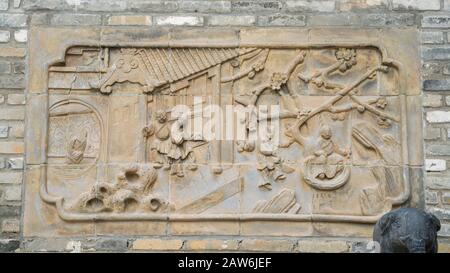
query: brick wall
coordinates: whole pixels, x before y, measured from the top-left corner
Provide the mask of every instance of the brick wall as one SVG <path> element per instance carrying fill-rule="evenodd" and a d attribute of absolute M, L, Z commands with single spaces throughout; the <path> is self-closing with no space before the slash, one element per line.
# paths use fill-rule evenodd
<path fill-rule="evenodd" d="M 136 25 L 144 27 L 170 25 L 196 27 L 223 26 L 337 26 L 368 27 L 416 27 L 421 30 L 423 67 L 422 71 L 424 98 L 423 102 L 425 131 L 426 173 L 425 181 L 426 207 L 441 219 L 440 246 L 441 251 L 450 251 L 450 171 L 447 167 L 450 157 L 450 0 L 340 0 L 309 1 L 305 0 L 217 1 L 211 0 L 165 1 L 131 0 L 127 1 L 111 0 L 0 0 L 0 238 L 0 251 L 13 251 L 17 249 L 28 251 L 96 251 L 163 250 L 179 251 L 188 250 L 228 250 L 255 251 L 263 249 L 272 249 L 278 251 L 313 251 L 356 252 L 365 250 L 367 242 L 351 238 L 331 239 L 324 238 L 319 242 L 310 239 L 278 238 L 271 240 L 234 238 L 230 239 L 216 238 L 205 240 L 193 237 L 175 238 L 57 238 L 50 240 L 35 238 L 21 239 L 21 226 L 24 156 L 25 97 L 27 30 L 30 24 L 42 24 L 65 25 L 75 27 L 82 25 Z"/>

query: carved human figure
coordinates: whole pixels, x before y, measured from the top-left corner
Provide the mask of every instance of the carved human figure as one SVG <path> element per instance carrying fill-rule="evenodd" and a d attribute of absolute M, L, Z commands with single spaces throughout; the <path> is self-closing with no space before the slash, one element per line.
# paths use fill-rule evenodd
<path fill-rule="evenodd" d="M 157 152 L 156 158 L 156 163 L 155 167 L 161 167 L 165 165 L 164 169 L 170 169 L 170 174 L 181 177 L 185 176 L 181 162 L 190 163 L 187 167 L 191 170 L 195 170 L 197 168 L 194 164 L 196 160 L 192 148 L 187 145 L 190 138 L 186 136 L 184 129 L 186 125 L 187 119 L 187 115 L 181 115 L 175 120 L 170 128 L 167 119 L 167 115 L 166 111 L 160 110 L 156 112 L 156 118 L 160 126 L 157 128 L 155 133 L 156 139 L 151 148 Z"/>
<path fill-rule="evenodd" d="M 350 154 L 350 151 L 341 148 L 336 145 L 332 139 L 332 133 L 331 128 L 327 125 L 323 125 L 320 129 L 320 133 L 319 138 L 317 142 L 317 146 L 318 150 L 314 152 L 314 156 L 307 161 L 313 166 L 311 167 L 316 168 L 317 175 L 315 176 L 320 179 L 330 179 L 336 176 L 340 172 L 342 171 L 344 158 Z"/>
<path fill-rule="evenodd" d="M 78 136 L 74 136 L 69 142 L 67 152 L 67 158 L 69 162 L 69 163 L 76 164 L 80 164 L 84 157 L 84 153 L 86 149 L 87 141 L 87 132 L 85 132 L 80 139 Z"/>

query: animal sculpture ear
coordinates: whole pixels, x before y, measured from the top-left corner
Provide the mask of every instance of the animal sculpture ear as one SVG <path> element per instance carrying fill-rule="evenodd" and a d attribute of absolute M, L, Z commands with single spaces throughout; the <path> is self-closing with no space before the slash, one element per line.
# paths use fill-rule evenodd
<path fill-rule="evenodd" d="M 432 214 L 428 214 L 429 217 L 431 222 L 435 225 L 436 229 L 436 231 L 439 231 L 441 227 L 441 226 L 440 222 L 438 218 Z"/>
<path fill-rule="evenodd" d="M 385 215 L 379 220 L 379 226 L 381 230 L 382 235 L 383 235 L 388 231 L 390 226 L 394 220 L 395 218 L 395 216 L 389 213 Z"/>

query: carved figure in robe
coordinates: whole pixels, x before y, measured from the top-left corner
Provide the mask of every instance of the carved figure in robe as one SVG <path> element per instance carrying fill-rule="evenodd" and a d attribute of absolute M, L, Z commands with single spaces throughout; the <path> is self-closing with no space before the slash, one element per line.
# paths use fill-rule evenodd
<path fill-rule="evenodd" d="M 86 149 L 87 141 L 87 132 L 85 132 L 80 139 L 78 136 L 73 137 L 69 142 L 67 152 L 67 158 L 69 162 L 69 163 L 76 164 L 80 164 L 84 157 L 84 153 Z"/>

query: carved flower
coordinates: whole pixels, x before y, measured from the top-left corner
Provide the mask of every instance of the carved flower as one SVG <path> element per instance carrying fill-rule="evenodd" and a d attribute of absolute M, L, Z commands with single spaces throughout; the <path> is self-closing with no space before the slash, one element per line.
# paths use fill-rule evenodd
<path fill-rule="evenodd" d="M 264 63 L 265 65 L 264 61 L 260 60 L 258 61 L 254 64 L 253 65 L 252 67 L 254 71 L 258 72 L 263 70 L 264 68 Z"/>
<path fill-rule="evenodd" d="M 340 71 L 343 72 L 347 71 L 349 69 L 354 65 L 356 65 L 357 61 L 356 60 L 356 50 L 354 49 L 345 48 L 341 48 L 336 51 L 335 55 L 337 59 L 338 60 L 342 62 L 341 66 L 339 68 Z"/>
<path fill-rule="evenodd" d="M 288 79 L 287 75 L 283 73 L 282 73 L 277 72 L 272 74 L 271 82 L 271 86 L 273 90 L 280 90 L 282 85 L 286 83 Z"/>
<path fill-rule="evenodd" d="M 379 98 L 376 103 L 376 107 L 383 109 L 387 106 L 387 102 L 386 98 Z"/>
<path fill-rule="evenodd" d="M 391 125 L 391 121 L 389 119 L 382 117 L 378 117 L 377 120 L 377 124 L 382 128 L 389 128 Z"/>
<path fill-rule="evenodd" d="M 158 110 L 156 113 L 156 118 L 158 121 L 158 122 L 162 123 L 166 122 L 167 118 L 167 116 L 166 111 L 162 110 Z"/>

